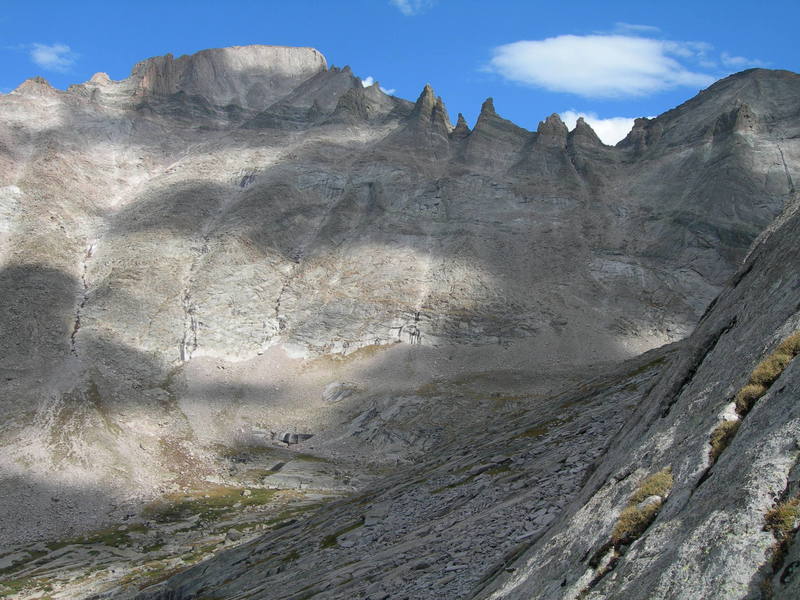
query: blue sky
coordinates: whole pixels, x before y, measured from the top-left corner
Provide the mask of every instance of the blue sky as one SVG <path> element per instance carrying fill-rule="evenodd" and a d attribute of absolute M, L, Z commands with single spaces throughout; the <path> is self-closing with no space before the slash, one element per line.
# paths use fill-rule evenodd
<path fill-rule="evenodd" d="M 610 119 L 657 115 L 687 99 L 716 79 L 754 65 L 800 71 L 800 52 L 795 41 L 800 9 L 798 0 L 754 3 L 737 1 L 671 2 L 541 2 L 534 0 L 383 0 L 203 1 L 32 1 L 4 0 L 0 6 L 0 92 L 8 92 L 28 77 L 42 75 L 58 88 L 87 80 L 100 70 L 117 79 L 126 77 L 134 63 L 153 55 L 191 53 L 205 48 L 256 43 L 317 47 L 333 66 L 350 65 L 360 78 L 372 77 L 399 96 L 414 100 L 426 82 L 443 98 L 453 119 L 461 111 L 472 125 L 484 99 L 492 95 L 498 113 L 530 129 L 553 111 L 572 118 L 584 113 L 596 116 L 595 126 L 606 140 L 623 134 L 630 121 Z"/>

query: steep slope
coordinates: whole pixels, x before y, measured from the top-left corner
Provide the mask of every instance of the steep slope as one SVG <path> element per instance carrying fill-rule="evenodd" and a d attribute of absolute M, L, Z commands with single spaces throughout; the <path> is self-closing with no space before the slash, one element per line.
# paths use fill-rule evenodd
<path fill-rule="evenodd" d="M 344 462 L 373 458 L 395 464 L 460 436 L 462 410 L 437 430 L 425 418 L 439 402 L 430 385 L 461 390 L 464 376 L 485 373 L 491 384 L 469 388 L 476 406 L 492 393 L 539 393 L 557 391 L 600 363 L 620 361 L 687 334 L 758 236 L 793 197 L 799 161 L 797 105 L 800 77 L 786 72 L 750 71 L 723 80 L 679 108 L 639 125 L 618 148 L 603 146 L 585 122 L 571 132 L 553 115 L 531 133 L 502 118 L 487 100 L 472 131 L 462 119 L 453 127 L 442 100 L 427 85 L 415 103 L 385 95 L 377 84 L 365 89 L 348 68 L 330 68 L 316 50 L 254 46 L 205 51 L 189 57 L 150 59 L 136 66 L 129 78 L 115 83 L 102 74 L 62 92 L 35 78 L 0 99 L 0 286 L 7 308 L 0 320 L 0 398 L 6 419 L 0 424 L 2 507 L 29 506 L 23 527 L 17 520 L 0 521 L 0 533 L 10 544 L 86 528 L 99 514 L 134 514 L 142 498 L 227 476 L 216 460 L 220 453 L 253 443 L 271 445 L 284 434 L 315 435 L 302 446 Z M 345 402 L 329 402 L 331 384 L 349 392 Z M 408 404 L 423 407 L 409 423 Z"/>
<path fill-rule="evenodd" d="M 619 435 L 578 498 L 552 532 L 515 564 L 514 572 L 481 598 L 705 598 L 798 597 L 800 581 L 795 575 L 800 544 L 794 536 L 797 524 L 798 468 L 800 361 L 786 359 L 765 380 L 759 364 L 782 346 L 800 355 L 799 253 L 800 215 L 796 201 L 784 223 L 756 246 L 751 255 L 702 320 L 696 332 L 683 344 L 677 362 L 664 374 Z M 674 482 L 652 524 L 615 544 L 613 530 L 629 499 L 646 476 L 670 466 Z M 760 377 L 767 382 L 754 403 L 742 403 L 740 390 Z M 776 509 L 784 510 L 785 519 L 776 525 Z"/>
<path fill-rule="evenodd" d="M 800 356 L 800 249 L 800 204 L 795 199 L 774 230 L 762 239 L 686 341 L 656 352 L 553 402 L 525 398 L 519 407 L 525 416 L 486 421 L 486 428 L 441 448 L 425 461 L 376 484 L 357 497 L 331 506 L 310 518 L 216 557 L 136 597 L 142 600 L 179 600 L 202 597 L 249 598 L 504 598 L 794 598 L 800 593 L 798 523 L 800 424 L 797 399 L 800 388 L 800 359 L 783 358 L 754 403 L 741 405 L 739 391 L 758 378 L 759 365 L 781 347 L 792 356 Z M 627 505 L 639 516 L 649 505 L 656 508 L 634 526 L 624 519 Z"/>

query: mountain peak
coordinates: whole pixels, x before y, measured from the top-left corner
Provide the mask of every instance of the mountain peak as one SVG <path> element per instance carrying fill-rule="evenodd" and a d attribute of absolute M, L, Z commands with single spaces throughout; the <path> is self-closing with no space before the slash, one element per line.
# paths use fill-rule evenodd
<path fill-rule="evenodd" d="M 428 83 L 426 83 L 415 104 L 415 111 L 428 112 L 432 110 L 436 102 L 436 96 L 432 86 Z"/>
<path fill-rule="evenodd" d="M 221 106 L 236 104 L 247 109 L 258 109 L 266 107 L 312 76 L 327 69 L 327 61 L 321 53 L 313 48 L 253 45 L 204 50 L 191 55 L 183 55 L 176 59 L 170 54 L 145 60 L 139 63 L 133 68 L 130 79 L 134 82 L 136 97 L 167 96 L 180 92 L 203 97 L 212 104 Z"/>

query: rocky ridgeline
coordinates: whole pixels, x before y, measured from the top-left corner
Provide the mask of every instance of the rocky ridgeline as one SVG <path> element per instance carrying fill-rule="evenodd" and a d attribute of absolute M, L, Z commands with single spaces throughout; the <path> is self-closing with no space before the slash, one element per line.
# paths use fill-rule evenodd
<path fill-rule="evenodd" d="M 583 120 L 571 131 L 553 114 L 531 132 L 501 117 L 489 98 L 472 129 L 460 114 L 454 127 L 442 99 L 427 85 L 414 103 L 388 95 L 310 49 L 253 46 L 147 59 L 120 82 L 101 74 L 61 92 L 35 77 L 0 99 L 0 289 L 6 308 L 0 318 L 0 446 L 0 558 L 4 577 L 15 576 L 15 593 L 134 595 L 153 580 L 140 570 L 141 552 L 123 571 L 102 559 L 100 582 L 64 587 L 97 548 L 72 550 L 67 571 L 59 571 L 58 555 L 39 546 L 142 520 L 145 504 L 213 485 L 271 493 L 361 492 L 210 561 L 144 595 L 169 599 L 201 596 L 274 597 L 466 597 L 741 597 L 793 590 L 793 408 L 779 404 L 792 395 L 793 362 L 745 416 L 732 400 L 760 359 L 797 326 L 795 257 L 800 75 L 756 69 L 723 79 L 682 105 L 653 119 L 640 119 L 617 147 L 604 146 Z M 662 362 L 637 372 L 625 361 L 655 347 L 687 337 Z M 671 474 L 671 487 L 635 503 L 639 485 L 660 472 Z M 226 457 L 280 451 L 293 455 L 274 464 L 231 463 Z M 184 569 L 201 555 L 158 557 L 165 571 Z M 227 534 L 202 529 L 183 538 L 184 547 Z M 52 590 L 34 574 L 47 571 L 61 578 Z"/>

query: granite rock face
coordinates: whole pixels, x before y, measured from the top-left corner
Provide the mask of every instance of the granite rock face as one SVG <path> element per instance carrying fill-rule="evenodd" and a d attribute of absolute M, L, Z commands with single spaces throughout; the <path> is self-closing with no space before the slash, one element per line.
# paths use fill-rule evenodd
<path fill-rule="evenodd" d="M 552 530 L 515 563 L 514 573 L 504 573 L 480 598 L 792 598 L 800 594 L 800 580 L 796 574 L 800 543 L 794 534 L 778 534 L 768 527 L 770 510 L 799 496 L 798 469 L 800 361 L 793 359 L 747 415 L 736 415 L 733 397 L 747 382 L 755 366 L 783 340 L 800 329 L 798 236 L 800 232 L 800 214 L 796 200 L 781 224 L 754 247 L 750 255 L 657 382 L 619 433 L 587 484 Z M 675 483 L 654 522 L 628 546 L 614 551 L 606 543 L 626 501 L 645 477 L 666 467 L 672 468 Z M 741 423 L 715 462 L 711 454 L 711 437 L 721 423 L 733 420 Z M 614 553 L 613 569 L 605 570 L 597 558 Z M 788 530 L 796 527 L 796 516 L 789 518 Z"/>
<path fill-rule="evenodd" d="M 531 548 L 514 554 L 490 532 L 481 545 L 515 573 L 441 584 L 443 598 L 471 593 L 505 595 L 614 594 L 624 568 L 630 597 L 656 583 L 637 556 L 638 541 L 589 590 L 582 554 L 600 542 L 638 474 L 670 463 L 677 481 L 658 519 L 698 501 L 684 498 L 704 467 L 698 447 L 730 392 L 721 390 L 790 324 L 791 260 L 790 242 L 800 159 L 800 75 L 755 69 L 723 79 L 684 104 L 653 119 L 640 119 L 617 147 L 604 146 L 583 120 L 570 132 L 556 114 L 544 119 L 534 133 L 503 119 L 488 98 L 472 130 L 461 116 L 454 128 L 442 99 L 426 84 L 415 103 L 384 94 L 377 84 L 366 88 L 349 68 L 331 68 L 316 49 L 248 46 L 147 59 L 120 82 L 102 74 L 62 92 L 35 77 L 0 99 L 0 288 L 6 309 L 0 317 L 0 396 L 5 417 L 0 429 L 1 507 L 29 506 L 30 527 L 0 521 L 4 539 L 36 539 L 79 528 L 94 515 L 126 510 L 133 498 L 210 475 L 214 449 L 285 437 L 338 458 L 400 464 L 429 454 L 434 471 L 476 440 L 475 469 L 501 451 L 491 445 L 522 427 L 520 413 L 498 408 L 526 396 L 548 397 L 644 352 L 694 333 L 662 366 L 661 378 L 632 418 L 612 409 L 580 456 L 554 455 L 570 464 L 557 496 L 532 500 Z M 740 333 L 721 338 L 714 363 L 690 363 L 718 323 L 735 318 Z M 481 562 L 470 550 L 449 559 L 432 538 L 423 571 Z M 688 525 L 666 530 L 676 565 L 692 556 Z M 431 517 L 408 500 L 398 517 L 410 532 Z M 585 488 L 581 477 L 621 426 L 620 436 Z M 381 483 L 383 508 L 410 479 Z M 735 526 L 751 529 L 766 500 L 762 489 L 748 520 Z M 458 500 L 431 488 L 443 516 Z M 611 383 L 604 394 L 621 406 L 633 400 Z M 629 476 L 613 487 L 601 474 L 631 468 Z M 516 505 L 518 479 L 495 498 Z M 392 511 L 370 512 L 370 533 Z M 529 475 L 549 466 L 549 459 L 523 467 Z M 69 498 L 54 515 L 50 497 Z M 668 382 L 693 376 L 678 392 Z M 675 401 L 663 419 L 654 407 Z M 774 293 L 786 307 L 769 310 Z M 751 553 L 767 540 L 747 540 Z M 351 545 L 384 543 L 374 536 Z M 587 521 L 602 508 L 603 523 Z"/>

